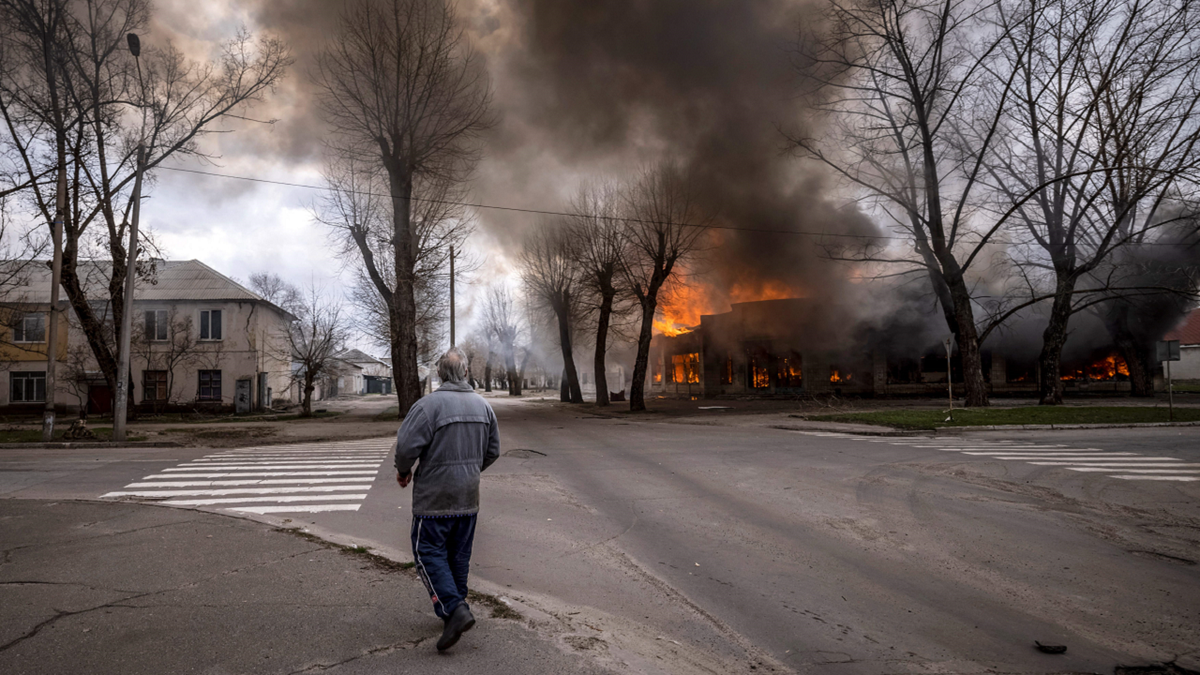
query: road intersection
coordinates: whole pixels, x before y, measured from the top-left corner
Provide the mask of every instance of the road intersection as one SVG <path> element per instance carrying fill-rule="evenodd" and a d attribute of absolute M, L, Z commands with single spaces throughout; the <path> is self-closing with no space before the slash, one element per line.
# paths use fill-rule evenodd
<path fill-rule="evenodd" d="M 1172 661 L 1194 668 L 1200 655 L 1200 428 L 1004 432 L 888 437 L 769 424 L 752 416 L 667 419 L 597 416 L 571 407 L 498 399 L 503 457 L 485 476 L 473 574 L 480 589 L 503 597 L 560 644 L 584 646 L 611 667 L 630 672 L 683 673 L 767 669 L 848 673 L 940 672 L 1112 672 L 1115 667 Z M 236 514 L 278 526 L 295 527 L 405 561 L 409 492 L 398 489 L 390 465 L 391 436 L 370 439 L 212 450 L 190 448 L 11 454 L 3 459 L 0 492 L 10 497 L 136 500 Z M 1034 640 L 1067 644 L 1068 654 L 1052 657 L 1034 650 Z"/>

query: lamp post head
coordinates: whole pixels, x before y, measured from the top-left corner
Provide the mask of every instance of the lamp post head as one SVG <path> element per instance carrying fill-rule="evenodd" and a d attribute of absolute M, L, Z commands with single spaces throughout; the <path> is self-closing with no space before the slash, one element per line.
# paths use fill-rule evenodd
<path fill-rule="evenodd" d="M 130 51 L 135 58 L 140 57 L 140 41 L 138 36 L 133 33 L 127 33 L 127 41 Z"/>

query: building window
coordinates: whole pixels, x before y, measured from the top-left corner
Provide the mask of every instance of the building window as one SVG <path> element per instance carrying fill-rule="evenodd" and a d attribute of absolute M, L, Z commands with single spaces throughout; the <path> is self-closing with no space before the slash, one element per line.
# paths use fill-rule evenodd
<path fill-rule="evenodd" d="M 166 310 L 148 310 L 144 312 L 145 320 L 145 335 L 148 340 L 157 341 L 164 341 L 168 339 L 168 314 Z"/>
<path fill-rule="evenodd" d="M 830 383 L 835 384 L 842 384 L 849 383 L 853 377 L 852 373 L 836 365 L 832 365 L 830 368 Z"/>
<path fill-rule="evenodd" d="M 222 340 L 222 310 L 202 310 L 200 313 L 200 340 Z"/>
<path fill-rule="evenodd" d="M 199 370 L 199 385 L 198 400 L 206 401 L 218 401 L 222 399 L 221 390 L 221 370 Z"/>
<path fill-rule="evenodd" d="M 656 385 L 662 383 L 663 374 L 662 369 L 662 364 L 660 360 L 656 360 L 653 365 L 653 381 Z"/>
<path fill-rule="evenodd" d="M 733 359 L 732 355 L 728 355 L 726 360 L 722 364 L 720 370 L 720 384 L 725 385 L 732 385 L 733 381 Z"/>
<path fill-rule="evenodd" d="M 770 385 L 770 380 L 769 371 L 766 363 L 767 359 L 761 356 L 750 357 L 748 372 L 748 377 L 750 388 L 768 388 Z"/>
<path fill-rule="evenodd" d="M 46 334 L 45 315 L 40 313 L 24 315 L 14 326 L 14 342 L 19 343 L 43 343 L 46 339 Z"/>
<path fill-rule="evenodd" d="M 16 403 L 45 402 L 46 379 L 44 371 L 30 371 L 28 372 L 16 372 L 10 374 L 11 390 L 10 403 Z"/>
<path fill-rule="evenodd" d="M 699 353 L 694 353 L 690 354 L 679 354 L 672 356 L 671 381 L 677 383 L 700 383 Z"/>
<path fill-rule="evenodd" d="M 167 371 L 163 370 L 143 370 L 143 400 L 146 402 L 164 402 L 168 400 L 167 379 Z"/>
<path fill-rule="evenodd" d="M 777 386 L 793 388 L 798 388 L 803 385 L 802 378 L 802 360 L 800 356 L 793 353 L 791 356 L 780 359 L 778 363 L 777 382 Z"/>

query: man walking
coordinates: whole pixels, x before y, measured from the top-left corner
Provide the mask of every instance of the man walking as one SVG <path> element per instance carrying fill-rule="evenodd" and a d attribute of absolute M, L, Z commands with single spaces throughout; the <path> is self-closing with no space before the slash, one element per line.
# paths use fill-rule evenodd
<path fill-rule="evenodd" d="M 411 534 L 415 568 L 430 593 L 435 613 L 446 622 L 443 633 L 437 644 L 438 651 L 444 651 L 456 643 L 462 634 L 474 626 L 475 620 L 466 602 L 469 565 L 479 503 L 480 473 L 499 457 L 498 423 L 490 405 L 468 385 L 466 358 L 458 348 L 452 348 L 439 359 L 437 370 L 442 383 L 438 390 L 422 398 L 410 409 L 399 430 L 395 456 L 398 483 L 403 488 L 413 481 L 413 518 Z"/>

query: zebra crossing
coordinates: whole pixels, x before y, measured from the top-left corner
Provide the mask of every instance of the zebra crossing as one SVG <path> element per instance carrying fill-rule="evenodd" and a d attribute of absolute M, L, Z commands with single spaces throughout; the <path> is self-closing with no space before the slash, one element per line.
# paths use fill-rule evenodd
<path fill-rule="evenodd" d="M 127 485 L 121 490 L 102 494 L 101 498 L 146 500 L 175 506 L 210 507 L 233 512 L 260 514 L 358 511 L 395 440 L 389 437 L 322 444 L 278 445 L 224 450 L 162 470 Z"/>
<path fill-rule="evenodd" d="M 979 441 L 966 438 L 904 438 L 865 436 L 833 432 L 802 432 L 808 435 L 855 440 L 956 453 L 968 456 L 1022 462 L 1036 466 L 1060 467 L 1075 472 L 1104 474 L 1113 479 L 1143 481 L 1192 482 L 1200 481 L 1200 463 L 1190 463 L 1174 457 L 1144 455 L 1136 452 L 1110 451 L 1094 448 L 1082 448 L 1059 444 L 1032 443 L 1009 440 L 993 440 Z"/>

